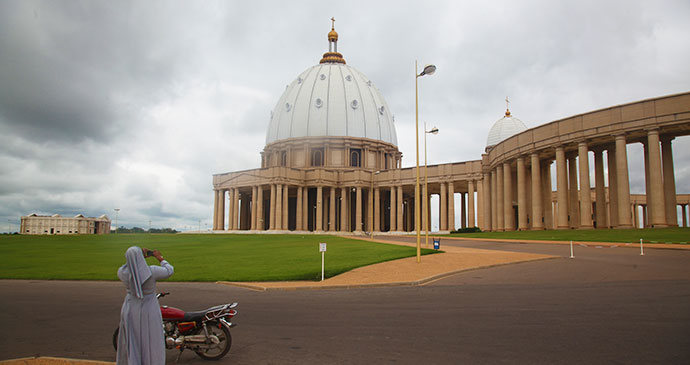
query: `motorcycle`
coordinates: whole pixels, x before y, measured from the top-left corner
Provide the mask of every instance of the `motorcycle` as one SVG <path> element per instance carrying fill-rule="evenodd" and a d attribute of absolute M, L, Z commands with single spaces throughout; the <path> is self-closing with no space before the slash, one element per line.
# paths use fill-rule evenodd
<path fill-rule="evenodd" d="M 177 308 L 166 306 L 160 306 L 161 311 L 166 348 L 171 349 L 176 348 L 180 350 L 178 358 L 185 349 L 191 349 L 201 358 L 207 360 L 217 360 L 225 356 L 231 348 L 232 340 L 229 329 L 237 325 L 229 321 L 237 314 L 238 303 L 230 303 L 212 307 L 202 311 L 186 312 Z M 113 345 L 116 351 L 119 332 L 119 326 L 113 334 Z M 157 294 L 157 298 L 161 298 L 171 293 L 162 292 Z"/>

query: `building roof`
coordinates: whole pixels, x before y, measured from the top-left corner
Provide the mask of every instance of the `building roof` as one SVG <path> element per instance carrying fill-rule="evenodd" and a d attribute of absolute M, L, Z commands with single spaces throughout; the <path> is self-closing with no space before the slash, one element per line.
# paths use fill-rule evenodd
<path fill-rule="evenodd" d="M 397 136 L 394 124 L 394 118 L 382 94 L 365 75 L 354 68 L 347 65 L 342 57 L 337 51 L 337 38 L 329 34 L 330 50 L 325 54 L 320 64 L 308 68 L 289 84 L 272 112 L 266 138 L 266 144 L 291 138 L 312 137 L 359 137 L 383 141 L 397 146 Z"/>
<path fill-rule="evenodd" d="M 505 116 L 494 123 L 489 132 L 487 140 L 486 148 L 491 147 L 512 136 L 522 132 L 528 129 L 522 121 L 512 116 L 509 110 L 506 110 Z"/>

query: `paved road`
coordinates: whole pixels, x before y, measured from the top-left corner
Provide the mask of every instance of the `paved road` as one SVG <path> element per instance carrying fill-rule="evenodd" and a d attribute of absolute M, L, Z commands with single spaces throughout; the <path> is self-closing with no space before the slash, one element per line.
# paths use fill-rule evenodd
<path fill-rule="evenodd" d="M 228 301 L 240 301 L 232 349 L 224 361 L 240 364 L 299 363 L 424 363 L 435 364 L 470 363 L 690 363 L 690 251 L 648 250 L 640 257 L 638 248 L 600 248 L 575 246 L 575 259 L 568 259 L 569 247 L 558 245 L 443 241 L 443 244 L 561 255 L 566 258 L 504 266 L 461 273 L 422 287 L 404 287 L 340 290 L 259 292 L 213 284 L 159 283 L 159 289 L 172 292 L 162 303 L 193 310 Z M 112 331 L 117 324 L 123 293 L 120 283 L 99 282 L 0 281 L 0 321 L 6 329 L 0 343 L 0 360 L 38 355 L 114 361 L 114 353 L 110 345 Z M 179 363 L 197 364 L 206 363 L 185 351 Z M 170 350 L 168 363 L 173 363 L 176 355 Z"/>

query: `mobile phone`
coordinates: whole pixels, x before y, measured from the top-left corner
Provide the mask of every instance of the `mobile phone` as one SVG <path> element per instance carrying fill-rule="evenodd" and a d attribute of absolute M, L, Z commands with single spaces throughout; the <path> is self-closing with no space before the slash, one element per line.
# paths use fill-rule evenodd
<path fill-rule="evenodd" d="M 148 257 L 153 256 L 153 251 L 149 250 L 146 250 L 146 254 L 145 257 Z"/>

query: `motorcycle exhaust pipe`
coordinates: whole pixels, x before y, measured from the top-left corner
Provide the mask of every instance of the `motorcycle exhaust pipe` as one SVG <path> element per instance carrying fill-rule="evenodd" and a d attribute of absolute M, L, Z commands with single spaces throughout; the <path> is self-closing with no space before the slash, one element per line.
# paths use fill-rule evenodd
<path fill-rule="evenodd" d="M 208 338 L 204 335 L 191 335 L 187 336 L 180 336 L 174 339 L 170 337 L 165 341 L 172 345 L 183 345 L 186 343 L 198 343 L 205 344 Z M 219 339 L 214 335 L 208 337 L 210 341 L 215 344 L 219 343 Z"/>

